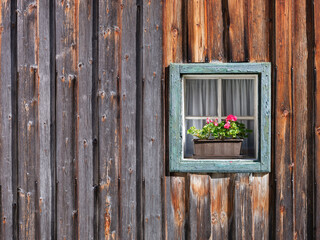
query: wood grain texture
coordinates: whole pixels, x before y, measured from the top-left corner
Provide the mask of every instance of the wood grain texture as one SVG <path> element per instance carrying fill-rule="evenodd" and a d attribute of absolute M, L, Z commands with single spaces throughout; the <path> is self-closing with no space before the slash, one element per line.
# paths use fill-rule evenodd
<path fill-rule="evenodd" d="M 189 194 L 188 210 L 189 208 L 188 217 L 189 222 L 188 224 L 189 228 L 188 239 L 199 239 L 203 240 L 205 239 L 209 239 L 211 234 L 211 214 L 210 208 L 211 204 L 210 199 L 210 177 L 207 175 L 196 175 L 192 174 L 194 175 L 189 175 Z"/>
<path fill-rule="evenodd" d="M 232 226 L 233 230 L 233 239 L 251 239 L 253 235 L 252 234 L 252 225 L 253 227 L 252 220 L 252 178 L 250 174 L 235 174 L 234 191 L 234 226 Z"/>
<path fill-rule="evenodd" d="M 78 215 L 79 221 L 78 223 L 79 239 L 84 239 L 89 240 L 94 239 L 93 221 L 94 217 L 94 198 L 93 175 L 93 151 L 92 108 L 92 65 L 93 57 L 92 53 L 93 23 L 93 0 L 79 0 L 76 10 L 78 16 L 76 24 L 79 27 L 77 31 L 79 35 L 77 40 L 78 44 L 77 49 L 77 66 L 78 76 L 76 80 L 77 88 L 77 96 L 76 103 L 77 113 L 76 144 L 77 154 L 76 159 L 77 163 L 78 193 Z"/>
<path fill-rule="evenodd" d="M 308 146 L 310 143 L 308 138 L 309 132 L 309 124 L 305 123 L 312 121 L 308 116 L 308 102 L 310 98 L 308 92 L 308 63 L 307 20 L 307 9 L 306 1 L 294 1 L 293 37 L 292 47 L 293 51 L 292 55 L 293 69 L 293 119 L 293 149 L 294 189 L 294 230 L 294 236 L 299 239 L 306 239 L 311 238 L 308 231 L 308 208 L 310 208 L 308 200 L 308 175 L 310 164 L 308 156 Z"/>
<path fill-rule="evenodd" d="M 223 5 L 222 0 L 207 0 L 207 33 L 208 43 L 207 47 L 208 55 L 208 59 L 210 62 L 215 61 L 220 61 L 224 62 L 226 58 L 225 57 L 224 40 L 225 42 L 224 35 L 224 24 Z"/>
<path fill-rule="evenodd" d="M 247 4 L 248 4 L 248 17 L 247 15 L 248 27 L 247 37 L 248 45 L 248 54 L 250 62 L 267 62 L 270 60 L 269 55 L 269 26 L 270 28 L 269 12 L 270 4 L 268 0 L 259 0 L 257 1 L 253 0 L 249 0 Z"/>
<path fill-rule="evenodd" d="M 177 239 L 181 240 L 185 239 L 186 235 L 185 229 L 186 221 L 186 207 L 185 182 L 185 177 L 166 177 L 165 180 L 166 184 L 165 193 L 166 199 L 165 203 L 166 207 L 165 234 L 165 239 Z"/>
<path fill-rule="evenodd" d="M 140 231 L 136 216 L 137 212 L 137 193 L 136 195 L 137 180 L 136 176 L 137 168 L 136 136 L 137 127 L 136 126 L 136 88 L 137 82 L 136 63 L 137 59 L 136 54 L 136 43 L 137 11 L 136 1 L 128 0 L 121 5 L 122 11 L 121 52 L 121 90 L 120 94 L 121 102 L 121 157 L 121 184 L 120 182 L 121 191 L 120 210 L 121 214 L 120 233 L 121 231 L 120 239 L 138 239 L 137 231 Z M 151 17 L 150 23 L 157 24 Z M 138 200 L 140 200 L 140 196 L 138 196 Z M 150 221 L 152 221 L 152 217 L 150 217 Z"/>
<path fill-rule="evenodd" d="M 56 215 L 57 221 L 56 231 L 57 239 L 69 239 L 78 237 L 78 209 L 77 186 L 78 182 L 76 174 L 76 150 L 75 146 L 77 145 L 76 130 L 80 128 L 76 124 L 78 123 L 77 116 L 77 106 L 76 101 L 77 91 L 78 57 L 78 19 L 79 15 L 78 8 L 78 1 L 57 1 L 55 6 L 56 10 L 56 70 L 57 74 L 56 85 L 56 125 L 60 127 L 56 127 L 56 158 L 57 192 L 56 201 L 57 211 Z"/>
<path fill-rule="evenodd" d="M 99 205 L 98 210 L 99 214 L 98 225 L 98 233 L 99 239 L 118 239 L 119 235 L 119 200 L 119 187 L 118 183 L 120 164 L 120 135 L 120 98 L 121 46 L 121 11 L 120 2 L 114 1 L 99 1 L 99 39 L 98 37 L 99 44 L 98 59 L 99 63 L 98 70 L 98 91 L 99 125 L 98 129 L 99 153 Z"/>
<path fill-rule="evenodd" d="M 163 3 L 163 66 L 164 68 L 168 67 L 170 63 L 177 62 L 182 62 L 183 58 L 182 54 L 183 54 L 182 44 L 183 40 L 183 26 L 182 22 L 183 14 L 182 10 L 183 0 L 165 0 Z"/>
<path fill-rule="evenodd" d="M 38 82 L 39 87 L 38 98 L 38 104 L 39 106 L 37 124 L 39 129 L 37 141 L 38 148 L 37 156 L 39 160 L 39 194 L 37 201 L 39 205 L 39 226 L 35 226 L 39 232 L 39 238 L 44 240 L 52 238 L 52 211 L 53 213 L 52 204 L 52 189 L 53 187 L 51 173 L 52 175 L 52 164 L 51 153 L 52 149 L 51 133 L 52 129 L 51 124 L 51 92 L 50 88 L 52 79 L 50 64 L 50 17 L 49 19 L 50 4 L 49 0 L 38 1 L 37 10 L 38 15 L 37 22 L 37 34 L 38 44 L 37 58 L 39 59 L 38 66 L 39 77 Z"/>
<path fill-rule="evenodd" d="M 254 174 L 252 178 L 252 194 L 251 198 L 252 206 L 252 222 L 253 226 L 252 233 L 253 239 L 259 239 L 264 240 L 269 239 L 269 209 L 270 205 L 269 198 L 269 182 L 270 174 Z"/>
<path fill-rule="evenodd" d="M 247 31 L 245 23 L 245 19 L 247 16 L 245 15 L 246 11 L 246 0 L 228 0 L 228 5 L 229 27 L 228 33 L 229 39 L 229 43 L 228 47 L 229 53 L 229 57 L 231 62 L 242 62 L 246 60 L 247 49 L 246 48 L 246 35 Z"/>
<path fill-rule="evenodd" d="M 320 67 L 320 3 L 308 1 L 228 0 L 165 0 L 161 1 L 59 0 L 1 0 L 0 8 L 0 239 L 218 239 L 320 239 L 320 233 L 320 158 L 320 74 L 316 74 Z M 196 165 L 193 170 L 204 175 L 174 174 L 164 177 L 164 103 L 167 97 L 164 93 L 164 69 L 172 62 L 201 62 L 201 67 L 194 64 L 173 67 L 179 76 L 194 71 L 201 73 L 209 68 L 204 62 L 262 62 L 273 61 L 274 73 L 273 111 L 275 127 L 270 131 L 270 124 L 263 125 L 266 132 L 272 133 L 274 150 L 273 174 L 239 174 L 246 169 L 241 167 L 238 173 L 207 174 L 211 166 L 226 171 L 236 171 L 230 162 L 201 162 L 202 168 Z M 262 153 L 269 153 L 270 143 L 261 138 Z M 249 166 L 252 171 L 262 171 L 261 164 L 256 162 Z M 266 87 L 262 102 L 268 101 L 270 88 Z M 233 72 L 234 65 L 230 65 L 222 71 Z M 173 89 L 182 90 L 178 84 Z M 185 164 L 181 171 L 188 171 Z"/>
<path fill-rule="evenodd" d="M 315 206 L 315 212 L 318 212 L 320 209 L 320 31 L 318 30 L 320 27 L 320 1 L 314 1 L 314 25 L 315 43 L 315 47 L 314 64 L 316 72 L 315 85 L 315 100 L 314 98 L 315 104 L 315 154 L 314 152 L 315 160 L 315 198 L 314 202 Z M 318 213 L 315 217 L 315 237 L 316 239 L 320 238 L 320 216 Z"/>
<path fill-rule="evenodd" d="M 275 238 L 280 238 L 292 239 L 294 230 L 293 221 L 293 195 L 292 176 L 293 172 L 292 149 L 292 80 L 291 63 L 292 65 L 292 1 L 276 1 L 275 8 L 275 54 L 276 52 L 275 61 L 277 72 L 275 96 L 275 172 L 274 176 L 276 181 L 275 188 Z"/>
<path fill-rule="evenodd" d="M 220 239 L 229 239 L 232 237 L 231 230 L 231 224 L 233 220 L 233 190 L 230 189 L 234 187 L 232 176 L 228 175 L 215 175 L 210 181 L 210 187 L 211 209 L 210 207 L 211 215 L 211 240 Z"/>
<path fill-rule="evenodd" d="M 162 29 L 162 3 L 159 1 L 143 1 L 143 16 L 142 21 L 143 35 L 142 45 L 143 43 L 142 58 L 143 100 L 143 113 L 142 117 L 143 125 L 143 134 L 142 141 L 143 151 L 142 155 L 143 159 L 142 167 L 143 165 L 144 193 L 143 197 L 144 219 L 144 239 L 161 239 L 163 234 L 162 221 L 162 191 L 164 170 L 163 165 L 164 156 L 163 149 L 163 125 L 162 102 Z"/>
<path fill-rule="evenodd" d="M 18 92 L 18 154 L 19 158 L 18 179 L 18 188 L 19 194 L 18 198 L 20 226 L 19 229 L 19 239 L 34 239 L 38 237 L 39 233 L 36 228 L 39 216 L 38 213 L 38 180 L 37 169 L 39 169 L 39 158 L 37 157 L 38 141 L 37 143 L 38 129 L 37 121 L 38 119 L 38 98 L 39 82 L 38 65 L 39 61 L 38 54 L 38 38 L 37 34 L 38 30 L 37 25 L 38 17 L 37 10 L 38 4 L 33 1 L 23 1 L 21 0 L 17 2 L 17 16 L 18 20 L 17 37 L 18 73 L 19 77 Z"/>
<path fill-rule="evenodd" d="M 12 152 L 12 130 L 13 132 L 12 123 L 12 91 L 11 93 L 12 85 L 11 81 L 12 79 L 12 72 L 11 54 L 12 50 L 11 45 L 11 5 L 10 1 L 0 1 L 0 24 L 1 28 L 0 35 L 0 111 L 0 190 L 0 240 L 13 239 L 13 218 L 12 207 L 14 196 L 13 198 L 12 173 L 12 163 L 13 159 Z"/>
<path fill-rule="evenodd" d="M 207 9 L 206 0 L 190 0 L 187 4 L 187 10 L 188 32 L 188 62 L 206 62 L 207 58 L 208 39 L 207 30 Z"/>

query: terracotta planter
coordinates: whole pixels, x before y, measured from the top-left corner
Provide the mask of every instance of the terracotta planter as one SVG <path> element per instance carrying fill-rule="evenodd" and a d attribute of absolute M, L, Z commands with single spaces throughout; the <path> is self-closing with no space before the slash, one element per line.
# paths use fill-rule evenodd
<path fill-rule="evenodd" d="M 207 158 L 229 158 L 227 157 L 233 158 L 240 157 L 240 152 L 243 139 L 227 139 L 223 140 L 213 139 L 206 140 L 194 139 L 194 158 L 198 158 L 202 159 Z"/>

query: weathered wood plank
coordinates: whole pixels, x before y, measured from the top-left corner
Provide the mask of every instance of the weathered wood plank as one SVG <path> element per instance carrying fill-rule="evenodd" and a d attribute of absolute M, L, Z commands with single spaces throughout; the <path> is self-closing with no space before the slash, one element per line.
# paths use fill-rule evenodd
<path fill-rule="evenodd" d="M 222 0 L 207 0 L 207 22 L 208 20 L 207 27 L 208 49 L 208 60 L 211 61 L 225 61 L 224 37 L 224 26 L 223 11 L 222 9 L 223 5 Z"/>
<path fill-rule="evenodd" d="M 166 202 L 165 201 L 166 207 L 166 218 L 165 239 L 181 239 L 179 240 L 185 239 L 185 235 L 186 213 L 186 207 L 185 184 L 185 177 L 166 177 L 166 186 L 165 190 Z"/>
<path fill-rule="evenodd" d="M 252 178 L 250 174 L 235 174 L 234 191 L 234 215 L 233 238 L 236 239 L 252 239 L 252 225 L 253 227 L 252 220 Z"/>
<path fill-rule="evenodd" d="M 163 64 L 164 68 L 168 67 L 170 63 L 175 62 L 181 62 L 183 57 L 182 56 L 183 51 L 182 46 L 183 37 L 182 20 L 183 13 L 182 10 L 182 0 L 165 0 L 163 3 Z"/>
<path fill-rule="evenodd" d="M 318 30 L 320 27 L 320 1 L 314 1 L 314 23 L 315 45 L 315 52 L 314 63 L 316 71 L 315 88 L 315 119 L 315 154 L 314 152 L 315 160 L 315 199 L 315 203 L 314 201 L 315 207 L 314 212 L 319 212 L 320 206 L 320 31 Z M 315 239 L 320 239 L 320 214 L 316 214 L 315 219 Z"/>
<path fill-rule="evenodd" d="M 308 64 L 307 19 L 307 6 L 306 1 L 299 1 L 295 0 L 294 3 L 293 37 L 292 50 L 293 48 L 292 58 L 293 74 L 292 78 L 293 84 L 293 126 L 293 147 L 292 147 L 294 177 L 294 236 L 298 239 L 307 239 L 312 237 L 308 231 L 308 211 L 310 207 L 308 201 L 308 187 L 309 171 L 308 169 L 310 165 L 308 155 L 308 146 L 310 143 L 308 140 L 309 126 L 308 122 L 312 121 L 308 116 L 308 76 Z"/>
<path fill-rule="evenodd" d="M 0 1 L 0 25 L 1 29 L 0 34 L 0 105 L 0 178 L 0 240 L 13 239 L 13 221 L 12 206 L 13 202 L 12 169 L 12 130 L 13 132 L 12 123 L 12 87 L 11 83 L 12 77 L 11 50 L 12 52 L 11 43 L 11 1 Z"/>
<path fill-rule="evenodd" d="M 77 108 L 76 104 L 77 88 L 76 82 L 77 80 L 78 58 L 78 29 L 77 24 L 79 15 L 76 8 L 78 1 L 57 1 L 55 6 L 56 10 L 56 69 L 57 73 L 56 86 L 56 153 L 57 197 L 56 195 L 57 207 L 56 212 L 57 224 L 56 228 L 57 234 L 57 239 L 68 239 L 77 238 L 78 234 L 78 210 L 76 166 L 76 151 L 75 147 L 77 143 L 75 136 L 77 119 Z"/>
<path fill-rule="evenodd" d="M 275 188 L 275 238 L 279 239 L 284 238 L 289 239 L 293 239 L 293 205 L 292 166 L 292 96 L 291 79 L 292 75 L 291 71 L 292 55 L 292 28 L 292 0 L 287 1 L 276 1 L 275 6 L 275 64 L 277 68 L 277 77 L 275 87 L 275 145 L 275 172 L 274 176 L 276 181 Z"/>
<path fill-rule="evenodd" d="M 93 21 L 93 0 L 78 0 L 76 8 L 78 19 L 76 16 L 76 26 L 79 28 L 75 31 L 79 34 L 77 41 L 78 42 L 77 51 L 78 76 L 76 80 L 77 88 L 78 92 L 76 101 L 77 107 L 76 143 L 77 153 L 76 159 L 78 168 L 77 170 L 78 186 L 78 195 L 79 239 L 94 239 L 93 223 L 94 211 L 93 163 L 93 153 L 92 106 L 92 65 L 93 57 L 92 53 Z"/>
<path fill-rule="evenodd" d="M 245 5 L 246 0 L 228 0 L 228 14 L 230 22 L 229 29 L 229 43 L 228 47 L 229 53 L 229 57 L 232 62 L 240 62 L 245 61 L 247 48 L 246 50 L 245 33 L 246 35 L 245 26 L 245 17 L 247 17 L 245 14 L 245 10 L 246 3 Z"/>
<path fill-rule="evenodd" d="M 51 137 L 51 92 L 50 88 L 51 84 L 50 49 L 50 17 L 50 1 L 48 0 L 38 1 L 37 37 L 38 41 L 37 44 L 39 44 L 36 53 L 39 60 L 38 65 L 39 77 L 38 82 L 39 86 L 38 99 L 39 108 L 38 113 L 38 120 L 37 124 L 39 129 L 38 137 L 36 140 L 39 146 L 37 154 L 39 158 L 40 169 L 38 169 L 39 189 L 39 199 L 36 199 L 39 205 L 39 214 L 40 216 L 38 230 L 40 239 L 50 239 L 52 235 L 51 229 L 52 223 L 52 182 L 51 173 L 52 175 L 51 145 L 52 144 Z"/>
<path fill-rule="evenodd" d="M 136 43 L 137 9 L 136 2 L 132 0 L 128 0 L 123 3 L 122 8 L 121 49 L 121 91 L 120 95 L 121 101 L 121 185 L 121 198 L 120 203 L 121 219 L 120 230 L 121 234 L 120 239 L 138 239 L 137 233 L 141 228 L 137 223 L 137 195 L 136 190 L 137 184 L 136 180 L 137 170 L 136 161 L 137 163 L 136 140 L 136 86 L 137 77 L 136 68 L 137 59 L 136 54 Z M 154 23 L 151 18 L 149 23 Z"/>
<path fill-rule="evenodd" d="M 38 195 L 38 190 L 37 183 L 40 179 L 37 179 L 37 169 L 39 169 L 39 163 L 37 155 L 37 142 L 38 128 L 37 124 L 38 108 L 38 92 L 39 84 L 38 65 L 39 59 L 37 54 L 38 50 L 37 24 L 38 18 L 37 12 L 38 6 L 33 0 L 24 1 L 20 0 L 17 3 L 18 22 L 17 39 L 17 53 L 19 81 L 18 88 L 18 152 L 19 160 L 18 178 L 19 198 L 18 202 L 19 208 L 19 239 L 36 239 L 39 233 L 37 224 L 38 218 L 38 199 L 36 199 Z"/>
<path fill-rule="evenodd" d="M 144 215 L 144 239 L 161 239 L 163 234 L 162 221 L 162 192 L 164 168 L 163 159 L 164 161 L 163 144 L 163 133 L 162 94 L 162 6 L 161 1 L 143 1 L 143 16 L 142 21 L 143 35 L 142 68 L 143 88 L 143 114 L 142 118 L 143 124 L 143 135 L 142 139 L 143 153 L 143 177 L 145 180 L 143 201 Z"/>
<path fill-rule="evenodd" d="M 252 178 L 252 221 L 253 227 L 252 231 L 252 235 L 253 239 L 258 239 L 265 240 L 269 239 L 269 178 L 270 174 L 254 174 Z"/>
<path fill-rule="evenodd" d="M 118 183 L 120 164 L 120 139 L 121 135 L 120 124 L 120 98 L 121 46 L 121 11 L 120 2 L 116 1 L 99 1 L 99 54 L 98 58 L 99 62 L 98 101 L 99 115 L 99 132 L 98 136 L 99 146 L 99 218 L 98 226 L 99 232 L 99 239 L 119 239 L 119 200 Z"/>
<path fill-rule="evenodd" d="M 190 0 L 187 4 L 187 10 L 188 32 L 188 62 L 205 62 L 207 58 L 207 51 L 208 45 L 207 47 L 208 42 L 207 37 L 208 39 L 207 32 L 207 6 L 205 0 Z"/>
<path fill-rule="evenodd" d="M 212 179 L 211 178 L 210 187 L 211 209 L 210 208 L 211 214 L 211 239 L 213 240 L 218 239 L 216 240 L 223 239 L 230 239 L 232 235 L 230 233 L 230 224 L 232 220 L 233 210 L 233 191 L 230 191 L 230 188 L 233 187 L 233 183 L 231 180 L 230 175 L 219 175 Z"/>
<path fill-rule="evenodd" d="M 247 35 L 248 45 L 248 54 L 250 62 L 267 62 L 270 60 L 269 53 L 269 25 L 270 27 L 269 18 L 269 1 L 263 0 L 256 1 L 248 0 L 248 31 Z M 252 237 L 255 239 L 269 239 L 269 174 L 262 175 L 260 174 L 256 174 L 251 178 L 252 182 L 252 194 L 251 198 L 252 210 Z"/>
<path fill-rule="evenodd" d="M 248 31 L 247 35 L 248 45 L 248 54 L 250 62 L 269 62 L 269 25 L 270 27 L 269 18 L 269 1 L 265 0 L 248 0 Z"/>
<path fill-rule="evenodd" d="M 210 208 L 211 204 L 210 199 L 210 177 L 207 175 L 189 175 L 189 181 L 190 185 L 189 192 L 189 212 L 188 216 L 189 220 L 189 239 L 209 239 L 211 234 L 211 219 L 210 212 L 211 214 Z"/>

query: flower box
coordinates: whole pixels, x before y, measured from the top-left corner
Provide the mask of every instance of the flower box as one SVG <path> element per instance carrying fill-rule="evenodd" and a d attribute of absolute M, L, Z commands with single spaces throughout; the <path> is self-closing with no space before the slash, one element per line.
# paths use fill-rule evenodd
<path fill-rule="evenodd" d="M 215 158 L 219 159 L 224 158 L 236 158 L 240 157 L 240 152 L 243 140 L 244 139 L 226 139 L 222 140 L 218 139 L 195 139 L 193 140 L 194 144 L 194 153 L 193 157 L 196 159 L 206 159 Z"/>

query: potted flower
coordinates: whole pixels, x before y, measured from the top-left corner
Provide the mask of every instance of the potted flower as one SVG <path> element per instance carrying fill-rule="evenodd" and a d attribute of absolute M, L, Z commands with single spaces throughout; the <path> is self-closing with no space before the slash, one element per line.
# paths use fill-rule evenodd
<path fill-rule="evenodd" d="M 240 156 L 240 152 L 243 139 L 248 137 L 248 133 L 252 132 L 252 130 L 247 129 L 244 124 L 237 121 L 237 117 L 233 115 L 228 115 L 224 121 L 218 122 L 218 119 L 214 120 L 207 118 L 207 122 L 205 126 L 201 129 L 196 129 L 194 126 L 188 129 L 187 133 L 194 136 L 198 138 L 193 140 L 194 142 L 194 158 L 203 158 L 232 157 L 232 158 Z"/>

